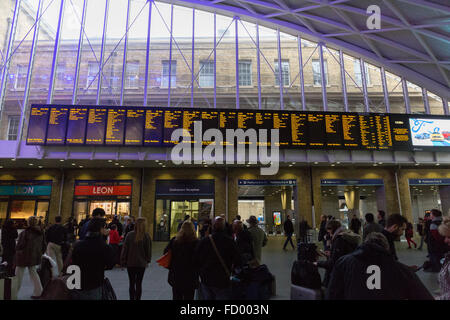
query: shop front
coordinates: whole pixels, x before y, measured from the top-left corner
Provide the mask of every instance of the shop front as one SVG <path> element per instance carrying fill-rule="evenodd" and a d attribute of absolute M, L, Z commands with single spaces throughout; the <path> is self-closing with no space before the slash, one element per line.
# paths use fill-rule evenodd
<path fill-rule="evenodd" d="M 11 219 L 15 221 L 19 230 L 24 227 L 26 219 L 31 216 L 37 216 L 42 222 L 46 222 L 48 218 L 50 199 L 52 188 L 52 180 L 34 180 L 32 181 L 0 181 L 0 224 L 2 225 L 6 219 Z"/>
<path fill-rule="evenodd" d="M 131 211 L 132 180 L 101 180 L 75 180 L 73 207 L 73 217 L 79 222 L 86 217 L 87 214 L 92 214 L 92 211 L 96 208 L 101 208 L 105 210 L 107 222 L 109 223 L 116 214 L 123 221 L 124 216 L 130 215 Z"/>
<path fill-rule="evenodd" d="M 154 228 L 154 237 L 156 241 L 167 241 L 176 235 L 179 223 L 183 221 L 184 217 L 188 215 L 192 218 L 195 224 L 201 221 L 205 218 L 212 218 L 214 215 L 214 180 L 205 179 L 203 180 L 156 180 L 156 196 Z"/>

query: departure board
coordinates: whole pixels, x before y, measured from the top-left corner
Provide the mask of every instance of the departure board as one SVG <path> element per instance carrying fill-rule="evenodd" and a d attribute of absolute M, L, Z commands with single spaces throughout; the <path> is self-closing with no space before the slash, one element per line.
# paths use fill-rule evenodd
<path fill-rule="evenodd" d="M 291 145 L 294 147 L 306 147 L 308 143 L 307 128 L 307 113 L 299 113 L 293 112 L 295 113 L 291 113 Z"/>
<path fill-rule="evenodd" d="M 163 139 L 163 122 L 164 114 L 162 109 L 147 109 L 145 112 L 145 118 L 144 141 L 144 146 L 160 146 Z"/>
<path fill-rule="evenodd" d="M 129 145 L 140 146 L 143 144 L 144 124 L 145 116 L 145 109 L 141 108 L 134 109 L 126 109 L 126 116 L 125 139 L 125 145 Z"/>
<path fill-rule="evenodd" d="M 200 122 L 202 121 L 201 112 L 200 110 L 196 110 L 192 109 L 193 110 L 184 110 L 183 113 L 183 129 L 187 130 L 189 135 L 183 139 L 187 142 L 190 143 L 196 143 L 195 139 L 194 138 L 194 123 L 196 122 Z M 201 130 L 199 133 L 202 134 Z"/>
<path fill-rule="evenodd" d="M 360 134 L 361 140 L 361 148 L 368 149 L 372 150 L 377 149 L 378 144 L 377 143 L 377 129 L 374 116 L 366 115 L 359 115 Z"/>
<path fill-rule="evenodd" d="M 221 131 L 223 136 L 223 140 L 222 145 L 233 145 L 236 143 L 229 141 L 227 141 L 226 136 L 226 129 L 233 129 L 238 128 L 238 112 L 233 110 L 228 110 L 230 111 L 220 111 L 219 114 L 219 128 Z"/>
<path fill-rule="evenodd" d="M 34 145 L 44 145 L 45 141 L 50 107 L 46 106 L 32 106 L 30 111 L 30 115 L 28 125 L 27 140 L 27 144 Z"/>
<path fill-rule="evenodd" d="M 125 126 L 126 112 L 125 108 L 119 108 L 115 109 L 111 108 L 112 109 L 108 109 L 106 132 L 105 145 L 122 145 L 124 141 L 124 134 Z"/>
<path fill-rule="evenodd" d="M 290 112 L 272 112 L 273 129 L 279 129 L 279 140 L 278 147 L 287 147 L 291 146 L 291 133 Z M 268 140 L 271 141 L 271 137 L 270 130 L 268 130 Z"/>
<path fill-rule="evenodd" d="M 103 145 L 105 140 L 106 119 L 107 115 L 107 108 L 103 108 L 99 107 L 100 108 L 90 108 L 88 114 L 88 118 L 86 132 L 86 145 Z"/>
<path fill-rule="evenodd" d="M 342 136 L 342 119 L 340 114 L 325 114 L 325 143 L 326 147 L 331 148 L 335 148 L 337 149 L 343 147 Z"/>
<path fill-rule="evenodd" d="M 411 135 L 409 126 L 408 122 L 409 120 L 406 115 L 390 114 L 389 116 L 390 120 L 391 136 L 393 146 L 395 150 L 409 150 L 411 147 Z"/>
<path fill-rule="evenodd" d="M 205 133 L 206 133 L 208 129 L 217 129 L 219 126 L 219 113 L 218 111 L 206 110 L 201 110 L 202 132 L 204 138 L 202 144 L 205 145 L 215 145 L 215 141 L 211 138 L 205 137 Z"/>
<path fill-rule="evenodd" d="M 88 107 L 72 107 L 69 112 L 68 123 L 67 125 L 66 144 L 71 145 L 81 145 L 85 143 L 86 127 L 88 112 Z"/>
<path fill-rule="evenodd" d="M 393 146 L 391 131 L 391 129 L 390 120 L 388 115 L 374 115 L 377 130 L 378 148 L 378 149 L 383 150 L 391 150 Z"/>
<path fill-rule="evenodd" d="M 307 115 L 308 138 L 308 146 L 311 148 L 323 148 L 325 145 L 325 114 L 311 114 L 311 113 Z"/>
<path fill-rule="evenodd" d="M 66 128 L 69 109 L 68 107 L 51 107 L 50 111 L 47 130 L 46 141 L 46 145 L 63 145 L 65 142 Z"/>
<path fill-rule="evenodd" d="M 359 120 L 357 114 L 342 114 L 342 133 L 344 148 L 356 149 L 360 148 L 360 139 Z"/>
<path fill-rule="evenodd" d="M 172 134 L 176 129 L 180 129 L 183 128 L 183 111 L 174 109 L 172 110 L 169 109 L 164 111 L 164 119 L 163 140 L 163 144 L 166 146 L 171 146 L 175 145 L 179 143 L 179 141 L 173 141 L 172 138 Z"/>
<path fill-rule="evenodd" d="M 219 129 L 223 137 L 222 147 L 228 144 L 235 147 L 238 143 L 246 146 L 271 147 L 272 130 L 278 130 L 279 136 L 277 146 L 282 148 L 321 149 L 433 151 L 450 151 L 450 120 L 448 116 L 366 113 L 323 112 L 282 110 L 252 110 L 184 108 L 106 106 L 60 105 L 32 105 L 29 116 L 26 143 L 30 145 L 38 145 L 99 146 L 103 145 L 144 147 L 155 146 L 174 146 L 182 140 L 190 144 L 196 143 L 195 123 L 199 123 L 201 130 L 196 134 L 202 139 L 201 144 L 207 146 L 213 143 L 218 133 L 209 129 Z M 187 134 L 176 141 L 172 141 L 172 133 L 178 129 L 185 129 Z M 235 130 L 243 130 L 246 141 L 239 141 Z M 227 141 L 227 129 L 231 130 L 234 141 Z M 255 141 L 248 130 L 254 130 L 258 139 Z M 268 135 L 263 135 L 264 129 Z"/>

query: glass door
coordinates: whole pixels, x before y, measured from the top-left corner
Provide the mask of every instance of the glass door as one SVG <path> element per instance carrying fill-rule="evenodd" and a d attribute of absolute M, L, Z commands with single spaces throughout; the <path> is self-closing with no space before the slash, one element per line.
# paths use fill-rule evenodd
<path fill-rule="evenodd" d="M 78 224 L 84 219 L 85 219 L 88 212 L 87 211 L 88 206 L 87 205 L 87 201 L 85 200 L 75 200 L 73 206 L 73 216 L 77 223 Z"/>
<path fill-rule="evenodd" d="M 184 200 L 182 201 L 171 201 L 170 208 L 170 238 L 175 236 L 178 230 L 178 225 L 183 221 L 185 216 L 188 215 L 198 221 L 199 205 L 199 200 Z"/>
<path fill-rule="evenodd" d="M 40 223 L 48 222 L 49 200 L 39 200 L 35 203 L 37 203 L 36 207 L 36 211 L 35 216 L 42 222 Z"/>
<path fill-rule="evenodd" d="M 116 201 L 114 200 L 91 200 L 89 204 L 89 211 L 91 215 L 93 211 L 96 208 L 100 208 L 104 209 L 105 213 L 105 218 L 108 224 L 111 221 L 116 211 Z"/>
<path fill-rule="evenodd" d="M 169 232 L 170 212 L 170 200 L 166 199 L 156 199 L 155 224 L 155 241 L 168 241 L 170 236 Z"/>
<path fill-rule="evenodd" d="M 1 200 L 0 203 L 0 227 L 2 226 L 7 217 L 8 204 L 8 200 Z"/>

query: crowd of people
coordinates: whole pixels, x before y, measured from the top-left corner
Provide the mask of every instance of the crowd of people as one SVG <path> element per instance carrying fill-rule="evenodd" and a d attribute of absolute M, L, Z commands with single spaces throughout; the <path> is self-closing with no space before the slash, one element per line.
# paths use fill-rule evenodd
<path fill-rule="evenodd" d="M 410 249 L 412 244 L 420 251 L 426 243 L 429 259 L 423 265 L 424 271 L 439 272 L 442 299 L 450 299 L 450 218 L 444 218 L 439 210 L 434 209 L 417 224 L 417 233 L 421 239 L 418 247 L 414 240 L 414 228 L 401 214 L 386 215 L 382 210 L 377 213 L 377 222 L 373 213 L 366 213 L 364 223 L 354 214 L 348 228 L 332 216 L 322 215 L 317 239 L 323 246 L 323 250 L 316 250 L 315 246 L 302 246 L 310 240 L 307 234 L 310 228 L 304 219 L 298 224 L 298 246 L 293 243 L 294 225 L 289 215 L 284 224 L 286 240 L 283 246 L 284 251 L 289 244 L 294 250 L 298 249 L 298 259 L 294 266 L 305 270 L 298 273 L 298 284 L 323 291 L 325 299 L 434 299 L 415 273 L 420 267 L 403 265 L 398 259 L 395 244 L 403 234 Z M 52 278 L 62 277 L 68 265 L 78 265 L 81 271 L 81 289 L 72 289 L 71 300 L 101 300 L 104 294 L 105 271 L 115 267 L 126 268 L 129 280 L 129 300 L 140 300 L 142 296 L 142 285 L 145 272 L 152 259 L 152 243 L 145 218 L 125 217 L 123 224 L 116 215 L 107 225 L 104 210 L 97 208 L 78 224 L 71 217 L 64 225 L 60 216 L 55 217 L 54 222 L 47 228 L 35 217 L 27 219 L 27 227 L 19 235 L 12 220 L 6 220 L 2 228 L 2 263 L 6 266 L 9 277 L 16 276 L 19 291 L 25 270 L 28 269 L 33 288 L 32 299 L 40 299 L 46 287 L 42 285 L 40 266 L 44 256 L 54 261 L 56 270 Z M 176 236 L 171 239 L 163 251 L 170 259 L 167 283 L 172 287 L 173 300 L 191 300 L 195 298 L 207 300 L 227 300 L 248 295 L 259 298 L 270 280 L 270 273 L 262 263 L 262 248 L 269 242 L 266 233 L 259 227 L 257 218 L 251 215 L 244 224 L 239 215 L 229 224 L 223 214 L 211 219 L 206 218 L 198 222 L 187 215 L 179 224 Z M 379 290 L 369 290 L 367 283 L 367 267 L 377 265 L 383 272 Z M 259 284 L 251 290 L 236 292 L 235 288 L 242 288 L 242 284 L 259 277 Z M 325 273 L 322 281 L 318 271 L 322 267 Z"/>

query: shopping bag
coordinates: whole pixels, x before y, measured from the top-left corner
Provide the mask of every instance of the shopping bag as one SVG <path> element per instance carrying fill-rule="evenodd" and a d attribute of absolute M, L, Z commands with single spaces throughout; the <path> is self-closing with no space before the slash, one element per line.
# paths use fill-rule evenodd
<path fill-rule="evenodd" d="M 157 260 L 156 261 L 159 265 L 165 268 L 169 269 L 170 267 L 171 260 L 172 254 L 171 250 L 167 250 L 169 251 Z"/>

